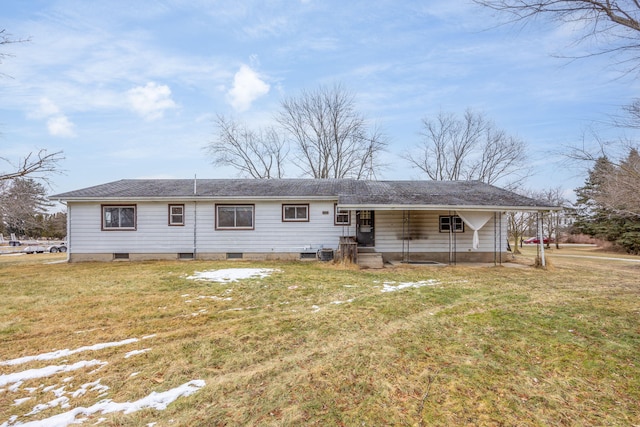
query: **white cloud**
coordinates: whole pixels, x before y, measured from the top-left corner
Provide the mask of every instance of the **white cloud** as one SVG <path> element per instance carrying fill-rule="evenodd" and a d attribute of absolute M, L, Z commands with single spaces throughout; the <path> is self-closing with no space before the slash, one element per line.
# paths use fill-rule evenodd
<path fill-rule="evenodd" d="M 150 82 L 143 86 L 139 86 L 129 90 L 127 93 L 128 100 L 132 109 L 146 120 L 156 120 L 163 117 L 165 110 L 175 108 L 177 106 L 171 98 L 171 89 L 166 85 L 159 85 L 154 82 Z"/>
<path fill-rule="evenodd" d="M 234 77 L 233 87 L 227 92 L 227 100 L 235 110 L 242 112 L 248 110 L 253 102 L 260 97 L 267 94 L 270 89 L 270 85 L 264 82 L 256 72 L 246 65 L 242 65 Z"/>
<path fill-rule="evenodd" d="M 76 135 L 74 130 L 75 126 L 66 116 L 62 115 L 56 115 L 56 116 L 49 118 L 47 122 L 47 127 L 49 132 L 52 136 L 67 137 L 75 137 Z"/>
<path fill-rule="evenodd" d="M 37 108 L 32 112 L 27 115 L 32 119 L 47 119 L 47 128 L 50 135 L 58 137 L 76 137 L 75 126 L 56 104 L 51 99 L 44 97 L 39 100 Z"/>
<path fill-rule="evenodd" d="M 54 115 L 60 114 L 60 110 L 58 106 L 49 99 L 45 97 L 40 99 L 40 104 L 38 109 L 36 113 L 37 116 L 45 118 Z"/>

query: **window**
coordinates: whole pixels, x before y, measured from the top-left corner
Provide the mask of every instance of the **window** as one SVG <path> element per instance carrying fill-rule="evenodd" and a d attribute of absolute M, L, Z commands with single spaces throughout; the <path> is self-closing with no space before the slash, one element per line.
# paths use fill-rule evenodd
<path fill-rule="evenodd" d="M 216 229 L 241 229 L 252 230 L 254 227 L 254 205 L 216 205 Z"/>
<path fill-rule="evenodd" d="M 351 225 L 351 218 L 350 211 L 346 210 L 339 209 L 337 205 L 338 204 L 334 204 L 334 225 L 341 225 L 346 226 Z"/>
<path fill-rule="evenodd" d="M 184 225 L 184 205 L 169 205 L 169 226 L 180 226 Z"/>
<path fill-rule="evenodd" d="M 464 233 L 464 223 L 459 216 L 439 216 L 439 231 L 443 232 Z"/>
<path fill-rule="evenodd" d="M 102 230 L 136 230 L 136 205 L 124 205 L 120 206 L 112 205 L 102 205 Z"/>
<path fill-rule="evenodd" d="M 291 221 L 293 222 L 298 221 L 309 221 L 309 204 L 301 205 L 292 205 L 282 204 L 282 221 L 288 222 Z"/>

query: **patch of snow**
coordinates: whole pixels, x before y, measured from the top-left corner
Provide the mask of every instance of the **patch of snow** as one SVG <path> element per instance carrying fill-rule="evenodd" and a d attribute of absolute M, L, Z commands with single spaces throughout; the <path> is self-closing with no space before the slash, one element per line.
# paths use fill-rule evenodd
<path fill-rule="evenodd" d="M 338 305 L 346 303 L 350 303 L 354 301 L 353 297 L 352 299 L 351 299 L 344 301 L 334 301 L 329 304 L 331 304 Z"/>
<path fill-rule="evenodd" d="M 109 388 L 109 387 L 100 383 L 100 378 L 98 380 L 81 385 L 80 388 L 71 393 L 71 397 L 75 398 L 79 397 L 83 395 L 88 391 L 106 392 Z"/>
<path fill-rule="evenodd" d="M 143 340 L 154 338 L 158 335 L 156 334 L 150 334 L 152 335 L 147 335 L 142 337 Z"/>
<path fill-rule="evenodd" d="M 400 282 L 397 286 L 395 281 L 387 282 L 383 282 L 383 288 L 380 292 L 393 292 L 404 289 L 409 288 L 418 288 L 426 286 L 434 286 L 440 284 L 440 282 L 434 279 L 425 280 L 416 282 Z"/>
<path fill-rule="evenodd" d="M 140 372 L 134 372 L 129 375 L 130 379 L 132 377 L 134 377 L 140 374 Z"/>
<path fill-rule="evenodd" d="M 212 281 L 222 283 L 226 283 L 235 282 L 242 279 L 263 278 L 268 277 L 271 273 L 281 271 L 277 269 L 259 268 L 229 268 L 231 269 L 212 270 L 208 271 L 196 272 L 192 276 L 188 276 L 187 279 L 192 280 L 197 280 Z"/>
<path fill-rule="evenodd" d="M 124 359 L 129 358 L 135 355 L 142 354 L 147 352 L 151 350 L 151 348 L 147 348 L 139 350 L 134 350 L 129 352 L 125 354 Z"/>
<path fill-rule="evenodd" d="M 113 402 L 109 399 L 103 400 L 89 407 L 77 407 L 69 411 L 55 415 L 46 419 L 22 423 L 14 424 L 18 417 L 12 418 L 0 426 L 5 427 L 9 427 L 15 425 L 19 425 L 23 427 L 65 427 L 87 418 L 77 418 L 84 416 L 89 416 L 96 413 L 106 414 L 116 412 L 121 412 L 125 414 L 129 414 L 143 409 L 150 408 L 158 410 L 164 410 L 170 404 L 179 398 L 189 396 L 197 392 L 201 388 L 205 386 L 204 380 L 192 380 L 182 385 L 164 392 L 154 392 L 143 398 L 133 402 L 127 402 L 121 403 Z"/>
<path fill-rule="evenodd" d="M 103 366 L 107 364 L 107 362 L 103 362 L 95 359 L 90 361 L 82 361 L 69 365 L 52 365 L 42 368 L 34 369 L 8 374 L 0 375 L 0 386 L 3 386 L 7 384 L 16 384 L 21 383 L 25 380 L 48 377 L 63 372 L 69 372 L 87 367 L 99 365 Z"/>
<path fill-rule="evenodd" d="M 106 348 L 126 345 L 140 341 L 136 338 L 132 338 L 116 342 L 101 343 L 89 346 L 84 346 L 73 350 L 65 349 L 33 356 L 26 356 L 5 361 L 0 361 L 0 365 L 10 366 L 35 361 L 51 360 L 68 356 L 74 354 L 87 351 L 94 351 Z"/>
<path fill-rule="evenodd" d="M 25 381 L 20 380 L 16 382 L 13 385 L 8 387 L 8 389 L 10 392 L 14 392 L 18 391 L 18 390 L 23 383 Z"/>
<path fill-rule="evenodd" d="M 312 307 L 312 311 L 314 312 L 318 312 L 320 309 L 320 307 L 316 305 L 313 305 Z"/>
<path fill-rule="evenodd" d="M 14 399 L 14 403 L 13 406 L 18 406 L 27 401 L 31 399 L 31 397 L 28 397 L 24 398 Z"/>
<path fill-rule="evenodd" d="M 29 416 L 34 415 L 42 411 L 59 406 L 62 408 L 67 408 L 70 406 L 68 402 L 69 402 L 69 398 L 65 396 L 60 397 L 43 404 L 39 404 L 33 407 L 32 411 L 24 415 Z"/>

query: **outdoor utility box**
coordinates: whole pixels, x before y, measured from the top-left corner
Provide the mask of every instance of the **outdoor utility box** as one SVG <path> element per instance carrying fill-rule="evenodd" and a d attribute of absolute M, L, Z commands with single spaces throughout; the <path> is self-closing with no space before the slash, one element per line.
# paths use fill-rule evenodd
<path fill-rule="evenodd" d="M 321 249 L 319 252 L 319 257 L 321 261 L 330 261 L 334 259 L 334 253 L 333 249 Z"/>

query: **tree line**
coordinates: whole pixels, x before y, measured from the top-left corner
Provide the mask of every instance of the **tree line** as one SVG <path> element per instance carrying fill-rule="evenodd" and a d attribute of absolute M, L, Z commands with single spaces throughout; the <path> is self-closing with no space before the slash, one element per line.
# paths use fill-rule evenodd
<path fill-rule="evenodd" d="M 354 94 L 338 83 L 330 87 L 321 86 L 314 90 L 303 90 L 299 95 L 285 98 L 273 118 L 273 125 L 256 129 L 235 119 L 219 114 L 214 121 L 216 130 L 214 139 L 205 147 L 215 166 L 231 166 L 242 177 L 262 179 L 283 178 L 288 170 L 296 169 L 301 176 L 320 179 L 333 178 L 372 179 L 380 176 L 388 165 L 383 161 L 390 141 L 378 124 L 372 123 L 356 110 Z M 410 165 L 434 180 L 477 180 L 491 184 L 509 177 L 515 182 L 529 174 L 526 164 L 527 150 L 525 142 L 501 129 L 482 113 L 469 109 L 462 115 L 443 111 L 433 118 L 424 118 L 422 122 L 421 142 L 401 156 Z"/>

